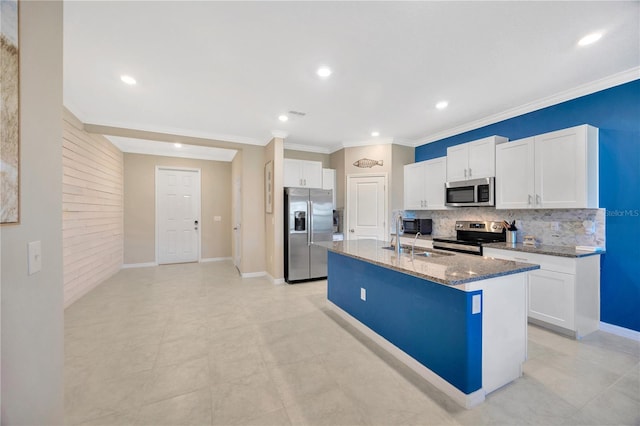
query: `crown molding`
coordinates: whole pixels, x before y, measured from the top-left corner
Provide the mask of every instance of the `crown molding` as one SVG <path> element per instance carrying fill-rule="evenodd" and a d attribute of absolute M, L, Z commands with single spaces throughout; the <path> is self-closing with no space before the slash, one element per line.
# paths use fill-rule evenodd
<path fill-rule="evenodd" d="M 272 130 L 271 133 L 272 136 L 276 138 L 286 139 L 288 136 L 289 135 L 288 132 L 277 130 Z"/>
<path fill-rule="evenodd" d="M 594 93 L 603 90 L 640 79 L 640 67 L 634 67 L 634 68 L 599 79 L 553 95 L 477 120 L 417 139 L 414 146 L 426 144 L 502 121 L 518 116 Z"/>
<path fill-rule="evenodd" d="M 370 139 L 357 141 L 344 141 L 341 146 L 345 148 L 354 147 L 364 146 L 379 145 L 388 145 L 393 143 L 394 139 L 392 138 L 374 138 Z"/>
<path fill-rule="evenodd" d="M 399 138 L 394 138 L 393 140 L 393 144 L 398 145 L 410 147 L 415 147 L 417 146 L 417 142 L 415 140 Z"/>
<path fill-rule="evenodd" d="M 289 143 L 285 142 L 283 145 L 284 149 L 290 150 L 319 153 L 324 154 L 329 154 L 333 152 L 329 150 L 329 148 L 318 146 Z"/>
<path fill-rule="evenodd" d="M 133 126 L 129 123 L 122 123 L 105 121 L 101 122 L 96 122 L 89 120 L 81 120 L 85 125 L 92 126 L 110 127 L 146 132 L 167 134 L 188 137 L 212 140 L 216 141 L 236 143 L 248 145 L 266 146 L 270 139 L 265 142 L 253 138 L 235 135 L 219 134 L 177 128 L 151 125 L 153 126 L 143 125 Z"/>

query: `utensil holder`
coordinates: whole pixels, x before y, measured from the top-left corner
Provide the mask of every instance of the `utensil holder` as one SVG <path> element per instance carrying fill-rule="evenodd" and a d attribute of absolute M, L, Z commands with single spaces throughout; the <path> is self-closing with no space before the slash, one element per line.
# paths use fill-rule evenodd
<path fill-rule="evenodd" d="M 516 231 L 506 231 L 506 242 L 508 243 L 515 244 L 516 242 Z"/>

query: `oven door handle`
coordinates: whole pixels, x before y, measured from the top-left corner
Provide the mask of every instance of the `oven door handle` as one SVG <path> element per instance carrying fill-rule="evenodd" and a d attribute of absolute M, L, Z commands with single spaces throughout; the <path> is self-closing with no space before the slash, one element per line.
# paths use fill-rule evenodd
<path fill-rule="evenodd" d="M 448 250 L 446 249 L 457 250 L 462 250 L 467 251 L 471 253 L 481 253 L 482 248 L 481 246 L 465 245 L 452 243 L 438 242 L 434 241 L 433 246 L 434 249 L 441 249 Z"/>

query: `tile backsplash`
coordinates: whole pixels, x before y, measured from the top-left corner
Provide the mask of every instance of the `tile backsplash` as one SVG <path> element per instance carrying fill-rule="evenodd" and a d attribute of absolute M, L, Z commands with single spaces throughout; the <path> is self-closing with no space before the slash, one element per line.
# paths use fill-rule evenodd
<path fill-rule="evenodd" d="M 404 217 L 411 218 L 433 218 L 433 236 L 445 237 L 454 235 L 454 225 L 457 220 L 476 220 L 487 221 L 516 220 L 517 232 L 517 241 L 522 243 L 524 235 L 533 235 L 540 244 L 563 246 L 573 246 L 577 245 L 605 247 L 605 209 L 565 209 L 499 210 L 489 207 L 468 207 L 434 211 L 401 211 Z"/>

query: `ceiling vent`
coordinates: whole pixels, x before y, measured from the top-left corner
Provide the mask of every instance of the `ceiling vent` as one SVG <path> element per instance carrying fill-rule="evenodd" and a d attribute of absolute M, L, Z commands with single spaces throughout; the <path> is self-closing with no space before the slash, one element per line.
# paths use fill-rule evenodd
<path fill-rule="evenodd" d="M 292 111 L 294 110 L 290 111 L 289 110 L 289 115 L 290 114 L 294 115 L 298 117 L 302 117 L 306 116 L 306 113 L 298 111 Z"/>

